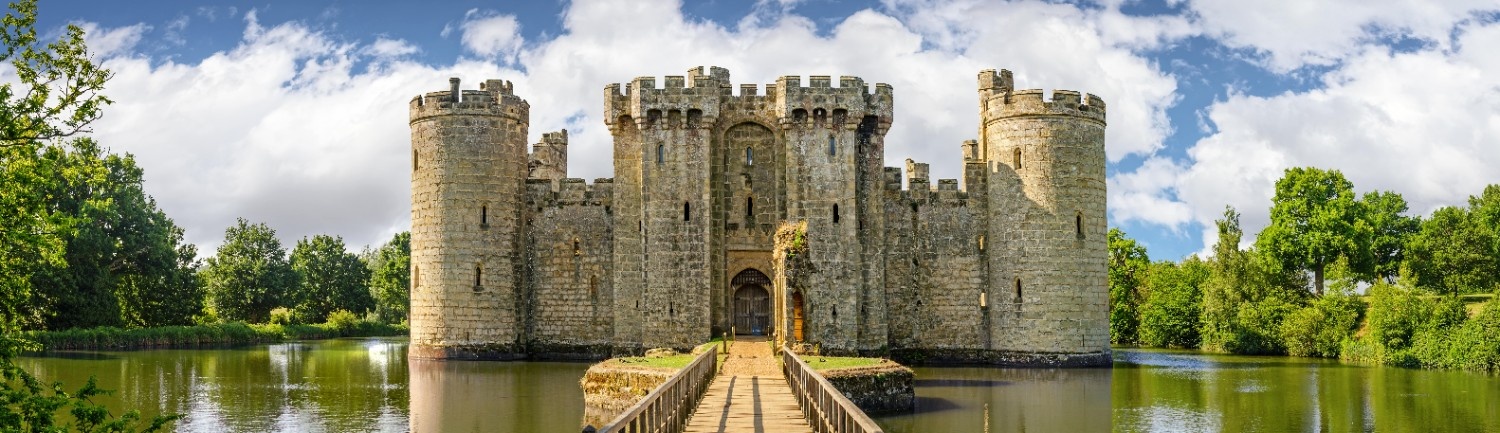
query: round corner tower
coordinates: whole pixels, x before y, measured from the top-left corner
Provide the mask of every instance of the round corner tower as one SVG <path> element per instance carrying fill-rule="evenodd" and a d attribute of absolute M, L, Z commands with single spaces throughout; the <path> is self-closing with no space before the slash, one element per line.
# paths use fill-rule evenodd
<path fill-rule="evenodd" d="M 1011 71 L 986 70 L 979 73 L 981 120 L 978 151 L 986 166 L 990 222 L 987 231 L 999 249 L 989 257 L 992 299 L 1000 301 L 992 325 L 992 348 L 1031 364 L 1108 365 L 1110 359 L 1107 274 L 1105 156 L 1105 104 L 1098 96 L 1066 90 L 1054 90 L 1049 100 L 1042 89 L 1015 90 Z"/>
<path fill-rule="evenodd" d="M 521 268 L 520 245 L 523 226 L 524 184 L 527 173 L 528 102 L 514 95 L 511 82 L 487 80 L 478 91 L 460 90 L 458 78 L 451 78 L 449 90 L 419 95 L 410 101 L 412 192 L 411 260 L 410 357 L 445 359 L 513 359 L 523 356 L 522 337 L 524 326 L 519 309 Z"/>

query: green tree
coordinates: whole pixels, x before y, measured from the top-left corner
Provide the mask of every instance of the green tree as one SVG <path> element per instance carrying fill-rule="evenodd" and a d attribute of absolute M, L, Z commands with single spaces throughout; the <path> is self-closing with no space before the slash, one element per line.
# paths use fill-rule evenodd
<path fill-rule="evenodd" d="M 1151 264 L 1145 283 L 1147 296 L 1140 310 L 1141 321 L 1139 330 L 1140 342 L 1145 345 L 1159 347 L 1196 348 L 1200 345 L 1199 322 L 1202 311 L 1202 287 L 1210 277 L 1212 272 L 1209 265 L 1195 255 L 1177 264 L 1165 261 Z"/>
<path fill-rule="evenodd" d="M 1239 214 L 1232 208 L 1226 208 L 1224 218 L 1217 221 L 1219 236 L 1211 266 L 1211 276 L 1203 287 L 1203 300 L 1200 327 L 1201 348 L 1205 350 L 1247 354 L 1277 354 L 1285 351 L 1279 331 L 1281 323 L 1285 316 L 1298 307 L 1307 282 L 1300 272 L 1287 271 L 1256 250 L 1244 251 L 1239 249 L 1238 244 L 1243 234 L 1239 224 Z"/>
<path fill-rule="evenodd" d="M 299 275 L 300 287 L 290 299 L 295 301 L 294 309 L 304 321 L 325 321 L 329 313 L 340 309 L 362 314 L 374 307 L 374 302 L 366 285 L 370 279 L 370 271 L 357 255 L 347 252 L 342 238 L 323 235 L 318 235 L 298 241 L 291 254 L 291 267 Z"/>
<path fill-rule="evenodd" d="M 75 139 L 70 147 L 48 146 L 41 156 L 57 173 L 46 189 L 48 210 L 60 218 L 59 235 L 64 245 L 64 262 L 41 265 L 32 276 L 34 291 L 30 309 L 37 314 L 33 327 L 52 329 L 83 328 L 102 326 L 191 324 L 191 316 L 201 309 L 202 296 L 194 276 L 193 247 L 182 242 L 182 232 L 143 191 L 143 173 L 130 155 L 108 154 L 89 138 Z"/>
<path fill-rule="evenodd" d="M 1114 344 L 1133 344 L 1137 342 L 1137 330 L 1139 322 L 1138 308 L 1143 296 L 1141 290 L 1142 280 L 1150 263 L 1146 249 L 1117 228 L 1111 228 L 1106 235 L 1109 255 L 1109 278 L 1111 339 Z"/>
<path fill-rule="evenodd" d="M 375 311 L 380 320 L 387 323 L 396 323 L 407 320 L 410 300 L 411 257 L 410 232 L 395 234 L 394 238 L 372 253 L 368 262 L 371 271 L 370 288 L 376 305 Z"/>
<path fill-rule="evenodd" d="M 262 323 L 268 321 L 270 309 L 289 304 L 288 293 L 299 285 L 297 274 L 288 262 L 286 252 L 272 229 L 263 223 L 252 224 L 240 217 L 235 225 L 226 229 L 225 242 L 218 248 L 216 256 L 208 259 L 201 275 L 216 313 L 223 319 Z"/>
<path fill-rule="evenodd" d="M 15 346 L 10 335 L 17 330 L 26 314 L 31 290 L 31 276 L 39 267 L 62 262 L 63 241 L 57 235 L 65 228 L 60 218 L 46 209 L 47 187 L 55 179 L 52 167 L 40 157 L 40 150 L 46 143 L 82 132 L 101 115 L 101 108 L 111 101 L 99 93 L 110 76 L 110 72 L 95 65 L 90 59 L 80 27 L 69 25 L 62 37 L 50 43 L 39 41 L 35 30 L 36 4 L 35 0 L 24 0 L 9 4 L 10 10 L 0 21 L 0 62 L 7 62 L 17 77 L 0 85 L 0 228 L 0 309 L 0 346 Z"/>
<path fill-rule="evenodd" d="M 1261 232 L 1257 240 L 1257 248 L 1285 268 L 1312 271 L 1314 293 L 1321 296 L 1324 291 L 1324 268 L 1342 256 L 1353 257 L 1352 264 L 1371 263 L 1363 255 L 1368 254 L 1372 230 L 1361 218 L 1359 204 L 1356 200 L 1352 185 L 1338 170 L 1323 170 L 1315 168 L 1290 168 L 1276 183 L 1270 225 Z"/>
<path fill-rule="evenodd" d="M 1405 248 L 1408 238 L 1420 229 L 1421 218 L 1402 215 L 1408 211 L 1408 204 L 1400 194 L 1388 191 L 1367 192 L 1362 199 L 1364 221 L 1372 230 L 1369 256 L 1371 263 L 1361 266 L 1353 266 L 1358 269 L 1367 269 L 1371 272 L 1365 276 L 1364 280 L 1372 283 L 1379 279 L 1389 284 L 1394 283 L 1405 255 Z"/>
<path fill-rule="evenodd" d="M 1482 218 L 1460 207 L 1443 207 L 1434 212 L 1431 217 L 1421 222 L 1419 231 L 1408 239 L 1403 267 L 1406 274 L 1411 277 L 1413 285 L 1439 293 L 1458 294 L 1491 290 L 1495 287 L 1500 269 L 1500 260 L 1495 251 L 1497 237 L 1495 228 L 1486 226 Z"/>
<path fill-rule="evenodd" d="M 0 85 L 0 431 L 65 432 L 55 419 L 58 412 L 67 410 L 75 417 L 74 427 L 84 431 L 159 431 L 177 416 L 154 418 L 146 427 L 139 426 L 139 412 L 127 412 L 117 419 L 89 399 L 104 392 L 92 380 L 76 393 L 64 394 L 60 382 L 46 389 L 39 380 L 11 361 L 18 351 L 35 345 L 16 336 L 28 308 L 32 277 L 36 271 L 63 262 L 65 244 L 61 236 L 70 229 L 64 217 L 49 210 L 47 194 L 56 178 L 54 167 L 40 155 L 44 144 L 85 131 L 87 126 L 100 116 L 100 108 L 110 101 L 98 93 L 111 74 L 91 62 L 80 27 L 69 25 L 60 39 L 44 44 L 37 39 L 35 28 L 37 6 L 35 0 L 23 0 L 9 4 L 10 9 L 0 21 L 0 60 L 9 64 L 17 77 Z"/>

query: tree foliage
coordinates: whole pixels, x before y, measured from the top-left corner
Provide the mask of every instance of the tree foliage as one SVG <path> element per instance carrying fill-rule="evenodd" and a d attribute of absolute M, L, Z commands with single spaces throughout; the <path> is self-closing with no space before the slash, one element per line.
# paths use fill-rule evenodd
<path fill-rule="evenodd" d="M 361 314 L 374 308 L 374 302 L 366 285 L 370 279 L 370 271 L 357 255 L 347 252 L 342 238 L 325 235 L 318 235 L 298 241 L 291 254 L 291 267 L 300 277 L 300 288 L 286 298 L 294 303 L 294 311 L 301 321 L 312 323 L 323 321 L 336 309 Z"/>
<path fill-rule="evenodd" d="M 1365 304 L 1347 292 L 1335 291 L 1325 296 L 1312 300 L 1310 305 L 1293 311 L 1281 325 L 1280 332 L 1288 354 L 1294 356 L 1335 358 L 1339 356 L 1342 342 L 1354 333 L 1365 310 Z"/>
<path fill-rule="evenodd" d="M 1196 348 L 1200 345 L 1199 320 L 1202 313 L 1202 286 L 1212 276 L 1211 266 L 1194 256 L 1184 260 L 1180 265 L 1170 262 L 1158 262 L 1151 265 L 1145 283 L 1148 295 L 1140 310 L 1139 336 L 1141 344 L 1157 347 Z"/>
<path fill-rule="evenodd" d="M 33 328 L 59 329 L 125 325 L 154 326 L 188 324 L 201 309 L 201 295 L 195 274 L 195 247 L 182 241 L 182 230 L 156 206 L 155 201 L 144 193 L 142 183 L 143 173 L 132 156 L 108 154 L 89 138 L 74 140 L 71 147 L 49 146 L 41 155 L 55 171 L 52 182 L 41 186 L 48 198 L 47 209 L 58 218 L 59 236 L 63 242 L 64 261 L 41 265 L 31 276 L 34 293 L 31 305 Z"/>
<path fill-rule="evenodd" d="M 1313 168 L 1290 168 L 1276 183 L 1269 225 L 1257 237 L 1257 248 L 1285 268 L 1312 271 L 1315 294 L 1321 295 L 1324 290 L 1324 268 L 1342 256 L 1354 257 L 1353 263 L 1371 263 L 1364 255 L 1369 254 L 1368 247 L 1373 230 L 1361 217 L 1360 205 L 1356 200 L 1352 184 L 1338 171 Z"/>
<path fill-rule="evenodd" d="M 1444 207 L 1435 211 L 1431 217 L 1421 222 L 1419 231 L 1408 239 L 1406 259 L 1403 263 L 1403 269 L 1415 285 L 1438 293 L 1457 294 L 1493 290 L 1500 275 L 1500 258 L 1496 255 L 1495 245 L 1497 237 L 1495 228 L 1487 226 L 1482 222 L 1483 218 L 1466 209 L 1455 207 Z"/>
<path fill-rule="evenodd" d="M 1408 211 L 1408 204 L 1401 195 L 1390 191 L 1374 191 L 1365 194 L 1361 199 L 1364 220 L 1371 229 L 1370 254 L 1355 255 L 1356 260 L 1362 257 L 1368 257 L 1371 263 L 1352 266 L 1357 269 L 1365 269 L 1369 271 L 1362 280 L 1372 283 L 1378 280 L 1388 283 L 1394 283 L 1405 256 L 1406 244 L 1408 238 L 1419 230 L 1421 222 L 1420 218 L 1402 215 Z"/>
<path fill-rule="evenodd" d="M 51 200 L 59 173 L 53 161 L 43 157 L 43 146 L 83 131 L 100 116 L 102 107 L 111 101 L 98 93 L 111 74 L 93 63 L 85 44 L 82 29 L 71 24 L 58 40 L 44 44 L 37 38 L 35 26 L 37 6 L 35 0 L 22 0 L 9 4 L 10 9 L 0 21 L 0 61 L 8 63 L 16 75 L 15 80 L 0 85 L 0 431 L 62 432 L 74 429 L 90 432 L 158 431 L 177 417 L 156 417 L 143 427 L 138 412 L 127 412 L 117 419 L 91 398 L 108 392 L 98 388 L 92 379 L 76 393 L 64 393 L 60 382 L 47 387 L 11 360 L 23 348 L 36 347 L 15 335 L 26 318 L 38 319 L 30 305 L 33 276 L 43 270 L 53 270 L 65 262 L 66 238 L 77 225 L 76 216 L 56 212 Z M 73 425 L 61 424 L 56 413 L 66 410 L 74 417 Z"/>
<path fill-rule="evenodd" d="M 288 293 L 299 285 L 298 275 L 288 262 L 286 252 L 272 229 L 263 223 L 252 224 L 240 217 L 235 225 L 226 229 L 224 243 L 218 248 L 216 256 L 209 258 L 201 273 L 202 278 L 216 313 L 223 319 L 262 323 L 267 322 L 271 309 L 288 304 Z"/>
<path fill-rule="evenodd" d="M 1139 317 L 1138 309 L 1143 297 L 1141 287 L 1147 268 L 1150 264 L 1146 249 L 1117 228 L 1111 228 L 1107 234 L 1107 240 L 1109 259 L 1108 276 L 1109 280 L 1111 340 L 1116 344 L 1132 344 L 1136 342 Z"/>
<path fill-rule="evenodd" d="M 1284 353 L 1285 349 L 1278 331 L 1285 316 L 1298 307 L 1307 282 L 1301 273 L 1285 270 L 1268 258 L 1254 250 L 1244 251 L 1237 247 L 1243 234 L 1239 222 L 1239 214 L 1232 208 L 1226 208 L 1223 219 L 1217 220 L 1219 235 L 1211 268 L 1213 274 L 1204 285 L 1200 329 L 1201 347 L 1205 350 L 1247 354 L 1269 354 Z"/>
<path fill-rule="evenodd" d="M 69 24 L 63 36 L 49 44 L 38 39 L 35 27 L 37 6 L 35 0 L 24 0 L 9 4 L 10 10 L 0 21 L 0 62 L 8 63 L 16 75 L 15 81 L 0 84 L 0 187 L 0 247 L 0 336 L 16 331 L 28 313 L 26 305 L 31 293 L 30 276 L 40 267 L 62 262 L 63 241 L 58 236 L 62 225 L 57 216 L 47 210 L 45 188 L 54 175 L 52 167 L 40 157 L 40 149 L 50 141 L 82 131 L 101 115 L 101 108 L 111 101 L 98 93 L 111 74 L 91 61 L 80 28 Z"/>
<path fill-rule="evenodd" d="M 370 255 L 369 264 L 371 275 L 369 286 L 375 302 L 375 312 L 379 319 L 386 323 L 397 323 L 407 320 L 410 300 L 411 257 L 410 232 L 403 232 L 395 235 L 392 239 Z"/>

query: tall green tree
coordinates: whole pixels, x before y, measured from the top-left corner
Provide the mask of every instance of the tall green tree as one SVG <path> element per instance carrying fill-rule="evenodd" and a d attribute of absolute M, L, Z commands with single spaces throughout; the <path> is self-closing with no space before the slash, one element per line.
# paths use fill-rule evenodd
<path fill-rule="evenodd" d="M 1403 267 L 1406 274 L 1412 278 L 1412 284 L 1438 293 L 1455 294 L 1494 290 L 1500 270 L 1500 260 L 1495 251 L 1497 236 L 1495 228 L 1487 226 L 1482 217 L 1460 207 L 1443 207 L 1434 212 L 1431 217 L 1421 222 L 1419 232 L 1410 237 L 1406 246 L 1407 251 Z"/>
<path fill-rule="evenodd" d="M 33 295 L 30 305 L 36 315 L 33 327 L 49 329 L 83 328 L 100 326 L 188 324 L 201 306 L 202 296 L 195 279 L 191 255 L 182 264 L 182 248 L 193 248 L 182 241 L 182 232 L 142 189 L 143 173 L 132 156 L 109 154 L 88 138 L 74 140 L 69 147 L 48 146 L 41 155 L 57 173 L 46 189 L 48 209 L 60 219 L 62 229 L 58 234 L 64 245 L 64 262 L 41 265 L 32 275 Z"/>
<path fill-rule="evenodd" d="M 1352 184 L 1338 171 L 1313 168 L 1290 168 L 1276 183 L 1270 225 L 1259 234 L 1256 247 L 1285 268 L 1311 271 L 1313 275 L 1314 293 L 1320 296 L 1324 290 L 1324 274 L 1326 266 L 1342 256 L 1352 257 L 1351 263 L 1371 263 L 1363 255 L 1368 254 L 1372 229 L 1362 220 Z"/>
<path fill-rule="evenodd" d="M 1202 312 L 1200 318 L 1200 346 L 1205 350 L 1247 354 L 1275 354 L 1286 352 L 1279 331 L 1283 319 L 1300 305 L 1307 281 L 1301 272 L 1286 270 L 1260 252 L 1239 250 L 1238 244 L 1243 235 L 1239 222 L 1239 214 L 1232 208 L 1226 208 L 1223 219 L 1217 220 L 1219 235 L 1211 267 L 1211 276 L 1203 287 Z"/>
<path fill-rule="evenodd" d="M 1137 343 L 1139 319 L 1139 306 L 1143 298 L 1141 289 L 1146 270 L 1150 263 L 1146 249 L 1117 228 L 1111 228 L 1107 233 L 1107 245 L 1109 256 L 1108 279 L 1109 277 L 1111 339 L 1114 344 L 1132 344 Z"/>
<path fill-rule="evenodd" d="M 323 321 L 333 311 L 340 309 L 362 314 L 374 308 L 374 301 L 366 285 L 370 279 L 370 271 L 357 255 L 346 251 L 345 245 L 341 238 L 324 235 L 317 235 L 310 238 L 304 238 L 297 243 L 291 254 L 291 267 L 299 275 L 300 289 L 288 298 L 295 301 L 294 310 L 307 321 Z"/>
<path fill-rule="evenodd" d="M 368 262 L 371 272 L 370 289 L 375 301 L 375 311 L 379 319 L 387 323 L 396 323 L 407 320 L 410 301 L 411 257 L 410 232 L 397 233 L 390 241 L 372 253 Z"/>
<path fill-rule="evenodd" d="M 1151 263 L 1145 282 L 1147 296 L 1140 309 L 1141 320 L 1139 330 L 1140 342 L 1145 345 L 1157 347 L 1195 348 L 1200 345 L 1199 322 L 1202 311 L 1202 287 L 1212 275 L 1211 267 L 1195 255 L 1177 264 L 1167 261 Z"/>
<path fill-rule="evenodd" d="M 226 229 L 224 243 L 218 248 L 216 256 L 209 258 L 201 273 L 205 285 L 216 313 L 223 319 L 262 323 L 268 322 L 270 309 L 291 304 L 289 293 L 299 285 L 298 275 L 288 261 L 286 252 L 273 230 L 263 223 L 252 224 L 240 217 L 235 225 Z"/>
<path fill-rule="evenodd" d="M 63 262 L 64 244 L 61 236 L 70 229 L 64 218 L 48 209 L 48 191 L 55 179 L 55 170 L 40 154 L 44 145 L 85 131 L 88 125 L 100 116 L 100 108 L 110 101 L 98 93 L 111 74 L 93 63 L 84 42 L 82 29 L 71 24 L 58 40 L 45 44 L 38 40 L 35 29 L 37 6 L 35 0 L 22 0 L 9 4 L 9 10 L 0 21 L 0 62 L 8 63 L 17 77 L 0 85 L 0 431 L 63 431 L 55 415 L 66 410 L 75 418 L 75 426 L 84 431 L 159 431 L 177 416 L 156 417 L 143 427 L 138 412 L 130 411 L 117 418 L 89 399 L 104 392 L 92 380 L 76 393 L 64 393 L 60 382 L 47 386 L 11 361 L 18 351 L 32 344 L 16 336 L 27 313 L 33 272 Z"/>
<path fill-rule="evenodd" d="M 1369 271 L 1363 279 L 1372 283 L 1379 279 L 1389 284 L 1394 283 L 1405 255 L 1405 247 L 1408 238 L 1419 230 L 1421 219 L 1404 215 L 1408 210 L 1408 204 L 1400 194 L 1389 191 L 1376 191 L 1367 193 L 1362 197 L 1363 219 L 1372 231 L 1370 245 L 1369 264 L 1351 266 L 1356 269 L 1364 269 Z"/>
<path fill-rule="evenodd" d="M 0 309 L 0 350 L 0 360 L 16 342 L 11 337 L 28 315 L 27 306 L 31 292 L 31 276 L 39 267 L 62 262 L 63 243 L 58 234 L 66 229 L 59 217 L 48 210 L 46 192 L 55 177 L 51 166 L 39 156 L 44 144 L 83 132 L 102 113 L 101 108 L 111 101 L 100 93 L 111 74 L 91 61 L 80 27 L 69 25 L 63 36 L 49 44 L 39 40 L 35 28 L 37 6 L 35 0 L 24 0 L 9 4 L 10 10 L 0 21 L 0 61 L 9 65 L 17 77 L 0 85 L 0 228 Z"/>

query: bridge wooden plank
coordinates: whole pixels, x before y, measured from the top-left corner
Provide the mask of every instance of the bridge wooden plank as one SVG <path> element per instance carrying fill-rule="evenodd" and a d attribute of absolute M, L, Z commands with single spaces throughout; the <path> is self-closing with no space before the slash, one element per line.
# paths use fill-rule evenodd
<path fill-rule="evenodd" d="M 762 339 L 737 342 L 731 347 L 723 370 L 710 385 L 684 430 L 688 433 L 786 432 L 791 433 L 813 432 L 810 426 L 804 418 L 790 387 L 779 373 L 776 359 Z"/>

